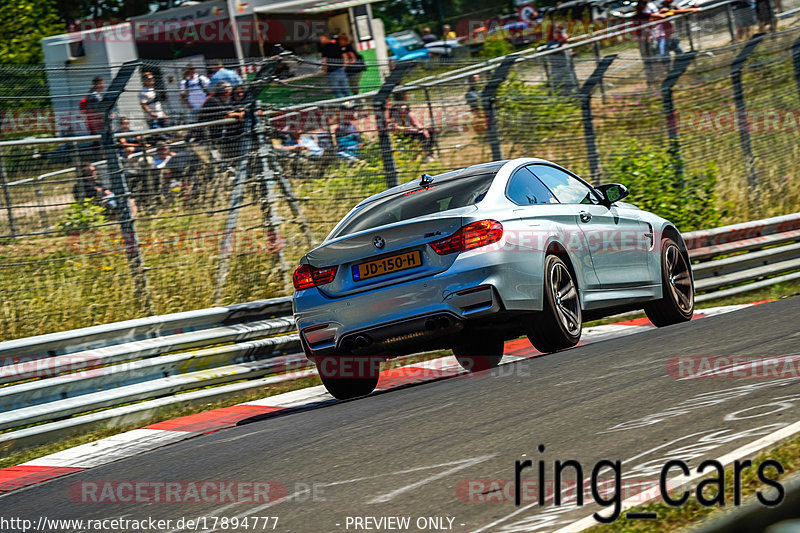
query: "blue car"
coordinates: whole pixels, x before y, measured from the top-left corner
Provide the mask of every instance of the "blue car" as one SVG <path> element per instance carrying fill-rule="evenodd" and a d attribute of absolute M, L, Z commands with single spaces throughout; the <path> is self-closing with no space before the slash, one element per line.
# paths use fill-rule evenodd
<path fill-rule="evenodd" d="M 424 43 L 416 32 L 409 30 L 389 34 L 386 38 L 386 42 L 395 60 L 401 62 L 405 61 L 424 60 L 429 59 L 429 51 L 425 47 Z"/>

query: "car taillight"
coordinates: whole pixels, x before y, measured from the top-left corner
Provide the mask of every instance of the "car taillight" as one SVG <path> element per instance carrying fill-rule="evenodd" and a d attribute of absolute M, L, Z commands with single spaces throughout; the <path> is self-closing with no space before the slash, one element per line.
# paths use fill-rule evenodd
<path fill-rule="evenodd" d="M 303 264 L 298 266 L 293 275 L 293 283 L 295 290 L 302 290 L 317 286 L 324 285 L 332 282 L 337 272 L 338 266 L 322 268 L 315 268 L 307 264 Z"/>
<path fill-rule="evenodd" d="M 443 255 L 460 252 L 488 245 L 497 242 L 502 238 L 503 232 L 503 226 L 497 221 L 489 219 L 471 223 L 461 228 L 449 237 L 430 243 L 436 253 Z"/>

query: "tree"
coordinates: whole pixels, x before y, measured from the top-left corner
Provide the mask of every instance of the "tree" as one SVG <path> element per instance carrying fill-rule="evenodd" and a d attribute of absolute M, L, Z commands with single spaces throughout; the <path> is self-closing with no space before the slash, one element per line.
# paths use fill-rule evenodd
<path fill-rule="evenodd" d="M 38 64 L 42 62 L 43 57 L 41 45 L 41 39 L 64 31 L 64 25 L 60 23 L 54 0 L 0 0 L 0 64 Z"/>
<path fill-rule="evenodd" d="M 157 4 L 161 7 L 169 7 L 181 3 L 176 1 L 156 2 L 149 0 L 56 0 L 58 14 L 67 27 L 80 20 L 92 20 L 96 22 L 118 22 L 134 16 L 142 15 L 151 11 L 151 4 Z"/>

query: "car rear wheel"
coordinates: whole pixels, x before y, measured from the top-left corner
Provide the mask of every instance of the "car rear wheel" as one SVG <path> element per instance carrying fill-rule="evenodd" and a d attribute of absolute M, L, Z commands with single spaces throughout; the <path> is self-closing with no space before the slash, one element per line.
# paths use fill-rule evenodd
<path fill-rule="evenodd" d="M 580 338 L 582 329 L 582 315 L 577 286 L 570 270 L 563 260 L 554 255 L 548 255 L 545 260 L 543 302 L 543 310 L 535 314 L 527 332 L 527 336 L 534 347 L 541 352 L 548 353 L 565 349 L 576 345 Z"/>
<path fill-rule="evenodd" d="M 376 388 L 379 378 L 380 360 L 368 357 L 342 356 L 325 356 L 315 358 L 318 373 L 327 391 L 336 399 L 345 400 L 368 395 Z"/>
<path fill-rule="evenodd" d="M 504 343 L 502 337 L 487 335 L 482 337 L 470 336 L 466 337 L 464 341 L 453 347 L 453 352 L 457 360 L 461 367 L 470 372 L 478 372 L 491 369 L 498 366 L 503 356 Z"/>
<path fill-rule="evenodd" d="M 671 238 L 663 238 L 661 244 L 661 262 L 662 298 L 644 305 L 644 310 L 650 321 L 657 327 L 662 327 L 690 320 L 693 314 L 694 306 L 694 287 L 689 263 L 677 244 Z"/>

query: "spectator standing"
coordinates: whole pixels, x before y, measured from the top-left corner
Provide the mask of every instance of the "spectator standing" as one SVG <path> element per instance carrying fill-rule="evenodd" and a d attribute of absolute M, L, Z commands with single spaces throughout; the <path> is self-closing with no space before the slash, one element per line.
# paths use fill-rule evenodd
<path fill-rule="evenodd" d="M 233 70 L 225 68 L 221 60 L 215 60 L 211 63 L 210 70 L 212 74 L 209 79 L 210 84 L 212 87 L 221 82 L 226 82 L 233 86 L 241 85 L 243 82 L 242 78 Z"/>
<path fill-rule="evenodd" d="M 472 125 L 474 130 L 478 132 L 482 132 L 488 129 L 486 117 L 482 107 L 481 96 L 478 86 L 481 77 L 477 74 L 473 74 L 469 79 L 468 91 L 465 94 L 465 99 L 469 107 L 472 114 Z"/>
<path fill-rule="evenodd" d="M 671 22 L 665 19 L 676 14 L 696 12 L 700 10 L 696 8 L 691 8 L 675 9 L 672 5 L 672 0 L 662 0 L 662 4 L 660 7 L 655 0 L 647 3 L 643 13 L 649 16 L 649 20 L 655 20 L 664 19 L 662 23 L 654 26 L 652 30 L 652 34 L 658 55 L 663 59 L 668 59 L 671 51 L 680 54 L 684 53 L 680 45 L 679 39 L 674 34 L 674 28 Z"/>
<path fill-rule="evenodd" d="M 428 44 L 432 42 L 434 42 L 438 40 L 437 36 L 431 32 L 430 28 L 426 27 L 423 31 L 423 34 L 421 38 L 424 44 Z"/>
<path fill-rule="evenodd" d="M 755 0 L 755 6 L 759 33 L 763 33 L 766 26 L 769 26 L 771 32 L 775 32 L 777 28 L 777 18 L 771 0 Z"/>
<path fill-rule="evenodd" d="M 344 61 L 341 46 L 333 37 L 323 34 L 320 38 L 322 61 L 322 69 L 325 74 L 334 97 L 338 98 L 351 96 L 347 78 L 344 68 Z"/>
<path fill-rule="evenodd" d="M 354 48 L 347 33 L 339 35 L 339 41 L 345 66 L 345 72 L 351 95 L 357 95 L 360 90 L 360 82 L 363 72 L 366 68 L 363 58 Z"/>
<path fill-rule="evenodd" d="M 213 85 L 213 94 L 207 98 L 198 114 L 198 121 L 205 122 L 219 120 L 226 118 L 235 118 L 241 121 L 245 115 L 244 110 L 236 110 L 231 101 L 233 90 L 229 82 L 221 81 Z M 236 156 L 238 143 L 231 141 L 230 129 L 223 125 L 209 127 L 208 138 L 214 140 L 220 140 L 220 146 L 223 157 L 227 159 Z"/>
<path fill-rule="evenodd" d="M 751 38 L 753 34 L 753 27 L 756 23 L 755 6 L 750 0 L 738 0 L 732 4 L 734 18 L 736 30 L 736 41 L 745 41 Z"/>
<path fill-rule="evenodd" d="M 99 106 L 103 98 L 102 94 L 107 84 L 102 76 L 95 76 L 92 81 L 92 85 L 90 89 L 90 93 L 83 99 L 79 102 L 79 110 L 84 116 L 86 127 L 90 134 L 102 134 L 105 124 L 105 118 L 99 110 Z"/>
<path fill-rule="evenodd" d="M 143 78 L 143 87 L 139 94 L 139 102 L 145 114 L 145 118 L 148 124 L 152 128 L 158 128 L 167 126 L 167 116 L 163 109 L 160 99 L 155 87 L 155 80 L 154 75 L 150 72 L 145 72 Z"/>
<path fill-rule="evenodd" d="M 207 98 L 207 92 L 210 86 L 210 80 L 205 76 L 197 74 L 196 69 L 190 63 L 185 70 L 183 79 L 180 84 L 180 98 L 186 108 L 189 112 L 191 118 L 191 122 L 196 122 L 198 113 Z"/>
<path fill-rule="evenodd" d="M 450 25 L 446 23 L 443 27 L 443 39 L 446 40 L 457 39 L 457 34 L 452 30 Z"/>

